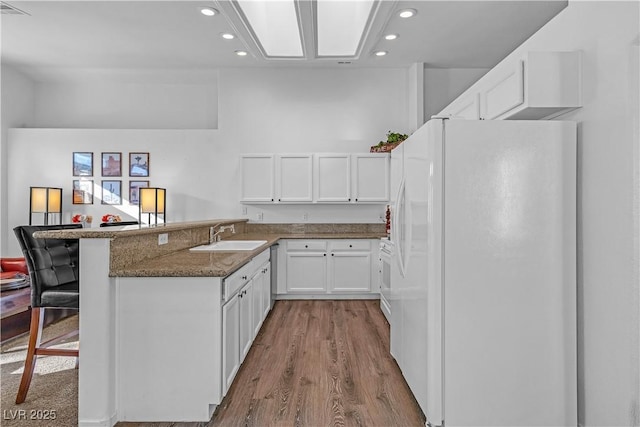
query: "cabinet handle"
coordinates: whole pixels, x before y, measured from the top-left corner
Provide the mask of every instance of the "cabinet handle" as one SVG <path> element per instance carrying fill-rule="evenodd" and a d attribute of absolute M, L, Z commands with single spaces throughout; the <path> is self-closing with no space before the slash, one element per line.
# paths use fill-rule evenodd
<path fill-rule="evenodd" d="M 271 201 L 273 202 L 274 200 L 272 197 Z"/>
<path fill-rule="evenodd" d="M 249 277 L 246 276 L 242 276 L 241 279 L 245 280 Z"/>
<path fill-rule="evenodd" d="M 351 198 L 349 198 L 348 200 L 350 203 L 351 199 Z"/>
<path fill-rule="evenodd" d="M 326 253 L 325 253 L 322 255 L 326 257 Z"/>
<path fill-rule="evenodd" d="M 278 200 L 279 201 L 281 201 L 280 197 Z"/>
<path fill-rule="evenodd" d="M 355 201 L 357 202 L 358 200 L 356 197 Z"/>
<path fill-rule="evenodd" d="M 335 256 L 334 252 L 333 254 L 332 252 L 331 256 Z"/>
<path fill-rule="evenodd" d="M 351 243 L 349 246 L 351 249 L 353 247 Z"/>
<path fill-rule="evenodd" d="M 308 248 L 308 245 L 305 245 L 305 248 Z"/>

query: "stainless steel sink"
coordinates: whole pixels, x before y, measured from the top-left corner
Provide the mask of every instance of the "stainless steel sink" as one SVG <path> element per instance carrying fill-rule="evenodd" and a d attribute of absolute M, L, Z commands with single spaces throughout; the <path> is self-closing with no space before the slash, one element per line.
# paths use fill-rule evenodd
<path fill-rule="evenodd" d="M 253 250 L 268 242 L 265 240 L 224 240 L 210 244 L 198 246 L 190 249 L 190 251 L 246 251 Z"/>

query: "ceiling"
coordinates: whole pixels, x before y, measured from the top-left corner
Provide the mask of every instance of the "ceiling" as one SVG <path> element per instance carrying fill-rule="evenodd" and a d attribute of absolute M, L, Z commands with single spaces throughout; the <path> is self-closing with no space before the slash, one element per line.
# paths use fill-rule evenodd
<path fill-rule="evenodd" d="M 377 12 L 370 20 L 368 35 L 361 43 L 358 54 L 352 58 L 316 58 L 310 48 L 305 59 L 275 59 L 265 57 L 244 25 L 230 0 L 174 1 L 94 1 L 23 1 L 8 0 L 4 3 L 28 14 L 1 14 L 1 63 L 11 64 L 26 71 L 51 68 L 196 69 L 235 67 L 405 67 L 420 61 L 431 67 L 454 68 L 489 68 L 497 63 L 567 5 L 567 0 L 432 1 L 428 0 L 409 1 L 381 0 L 376 6 Z M 314 43 L 313 4 L 311 0 L 297 0 L 304 43 L 312 48 Z M 411 7 L 419 13 L 410 19 L 398 18 L 397 11 Z M 212 17 L 203 16 L 198 10 L 203 6 L 210 6 L 222 12 Z M 225 40 L 219 35 L 224 32 L 231 32 L 239 36 L 232 40 Z M 389 32 L 399 34 L 398 40 L 388 41 L 382 37 Z M 379 48 L 389 53 L 379 58 L 372 53 Z M 250 54 L 242 58 L 235 54 L 235 50 L 246 50 Z"/>

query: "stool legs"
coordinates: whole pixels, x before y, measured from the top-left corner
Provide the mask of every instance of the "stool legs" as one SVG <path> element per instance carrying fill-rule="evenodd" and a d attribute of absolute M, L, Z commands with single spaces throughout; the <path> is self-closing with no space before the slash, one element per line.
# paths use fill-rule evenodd
<path fill-rule="evenodd" d="M 78 330 L 54 338 L 41 344 L 45 308 L 36 307 L 32 308 L 28 347 L 26 356 L 24 369 L 16 398 L 16 405 L 24 402 L 29 389 L 35 366 L 37 355 L 64 356 L 78 357 L 80 351 L 71 349 L 56 349 L 47 347 L 61 340 L 78 334 Z"/>
<path fill-rule="evenodd" d="M 24 403 L 29 388 L 35 366 L 36 358 L 36 348 L 40 345 L 44 316 L 41 312 L 41 308 L 32 308 L 31 315 L 29 338 L 28 348 L 23 372 L 16 399 L 16 404 Z"/>

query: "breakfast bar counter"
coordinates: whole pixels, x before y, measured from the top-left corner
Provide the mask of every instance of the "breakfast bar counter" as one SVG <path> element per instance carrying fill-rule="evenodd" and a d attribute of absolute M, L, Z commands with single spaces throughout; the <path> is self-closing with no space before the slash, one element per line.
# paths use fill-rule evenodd
<path fill-rule="evenodd" d="M 225 219 L 169 224 L 155 227 L 131 226 L 38 232 L 36 238 L 80 238 L 80 355 L 78 389 L 78 426 L 112 426 L 121 421 L 143 422 L 166 421 L 207 422 L 226 393 L 223 356 L 224 310 L 233 294 L 225 294 L 225 276 L 238 276 L 250 267 L 262 271 L 258 263 L 268 262 L 269 248 L 281 239 L 376 239 L 384 236 L 384 224 L 253 224 L 244 219 Z M 188 249 L 211 243 L 212 229 L 234 225 L 235 234 L 229 230 L 218 233 L 222 240 L 258 240 L 266 242 L 252 250 L 228 252 L 195 252 Z"/>

